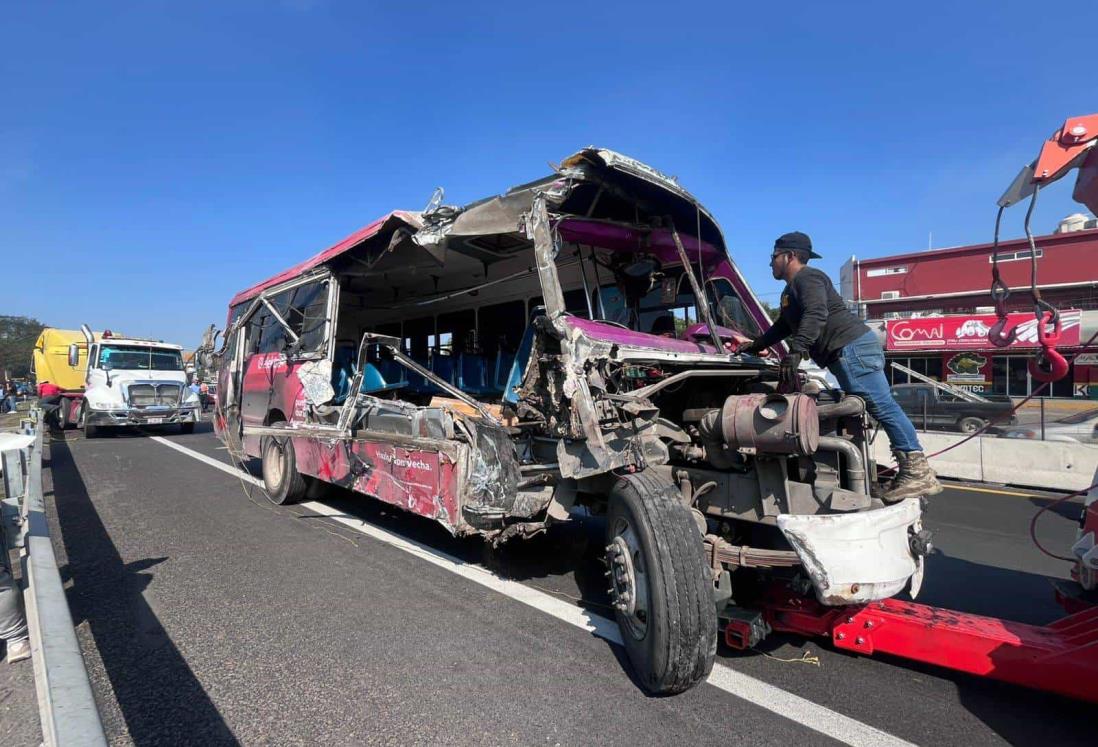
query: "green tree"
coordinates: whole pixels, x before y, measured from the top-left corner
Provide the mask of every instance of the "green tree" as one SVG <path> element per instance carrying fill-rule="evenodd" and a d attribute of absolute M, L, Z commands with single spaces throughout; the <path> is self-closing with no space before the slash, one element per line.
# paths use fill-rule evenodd
<path fill-rule="evenodd" d="M 761 301 L 762 306 L 764 310 L 769 316 L 772 321 L 776 321 L 780 314 L 780 308 L 776 308 L 772 307 L 766 301 Z"/>
<path fill-rule="evenodd" d="M 32 352 L 35 341 L 46 325 L 35 319 L 22 316 L 8 316 L 0 315 L 0 375 L 6 374 L 13 378 L 24 378 L 30 374 L 32 359 Z"/>

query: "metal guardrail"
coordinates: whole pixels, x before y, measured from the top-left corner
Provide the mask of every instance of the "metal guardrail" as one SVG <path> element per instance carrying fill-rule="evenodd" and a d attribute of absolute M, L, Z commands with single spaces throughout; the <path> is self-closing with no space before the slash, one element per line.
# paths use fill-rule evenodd
<path fill-rule="evenodd" d="M 44 745 L 48 747 L 95 746 L 107 744 L 69 609 L 49 533 L 41 482 L 43 434 L 42 411 L 34 410 L 31 419 L 21 421 L 21 432 L 35 437 L 33 443 L 24 449 L 3 452 L 4 478 L 9 500 L 16 497 L 20 502 L 21 531 L 14 544 L 21 549 L 21 565 L 24 588 L 24 597 Z"/>

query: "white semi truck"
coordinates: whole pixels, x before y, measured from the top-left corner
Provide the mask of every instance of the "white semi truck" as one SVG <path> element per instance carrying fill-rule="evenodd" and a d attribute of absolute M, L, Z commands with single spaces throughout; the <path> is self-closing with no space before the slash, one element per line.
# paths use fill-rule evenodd
<path fill-rule="evenodd" d="M 85 375 L 85 390 L 77 411 L 76 422 L 87 438 L 94 437 L 101 427 L 179 424 L 183 433 L 192 433 L 200 413 L 199 397 L 188 388 L 181 346 L 152 340 L 118 337 L 105 332 L 97 338 L 87 325 L 81 325 L 88 351 Z M 69 348 L 69 364 L 76 366 L 80 358 L 80 343 L 72 343 Z"/>

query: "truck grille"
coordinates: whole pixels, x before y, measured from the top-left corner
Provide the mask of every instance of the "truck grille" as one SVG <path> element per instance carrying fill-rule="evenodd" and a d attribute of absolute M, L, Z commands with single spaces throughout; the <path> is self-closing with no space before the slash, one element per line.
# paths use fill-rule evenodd
<path fill-rule="evenodd" d="M 165 384 L 131 384 L 128 389 L 130 405 L 134 407 L 165 406 L 175 406 L 179 404 L 182 387 L 178 384 L 169 383 Z"/>

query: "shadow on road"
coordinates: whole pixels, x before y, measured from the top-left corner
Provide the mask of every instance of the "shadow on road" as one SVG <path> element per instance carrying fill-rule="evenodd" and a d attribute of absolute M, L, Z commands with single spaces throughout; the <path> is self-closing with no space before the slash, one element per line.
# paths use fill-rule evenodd
<path fill-rule="evenodd" d="M 67 574 L 73 583 L 67 594 L 75 625 L 87 622 L 132 741 L 137 744 L 234 744 L 238 742 L 142 594 L 154 576 L 146 571 L 167 559 L 162 557 L 124 563 L 93 504 L 67 444 L 63 440 L 51 443 L 54 496 L 62 539 L 68 559 Z"/>
<path fill-rule="evenodd" d="M 1082 503 L 1083 499 L 1077 497 L 1059 502 L 1057 498 L 1036 497 L 1032 497 L 1027 500 L 1037 509 L 1048 508 L 1048 513 L 1056 515 L 1074 522 L 1078 520 L 1082 511 Z"/>
<path fill-rule="evenodd" d="M 1064 611 L 1055 601 L 1051 580 L 1046 576 L 977 563 L 950 556 L 936 550 L 927 560 L 925 581 L 916 602 L 960 611 L 1032 624 L 1043 625 L 1064 616 Z"/>
<path fill-rule="evenodd" d="M 465 563 L 482 566 L 501 578 L 522 583 L 575 604 L 589 613 L 612 619 L 614 614 L 609 602 L 602 558 L 606 523 L 600 518 L 583 516 L 574 521 L 552 525 L 547 532 L 524 540 L 517 539 L 496 548 L 479 538 L 458 538 L 451 535 L 436 522 L 347 489 L 327 485 L 320 501 L 349 517 L 391 532 L 405 539 L 423 544 Z M 641 692 L 645 689 L 636 677 L 623 648 L 608 641 L 604 641 L 627 674 Z M 304 512 L 295 519 L 330 521 L 330 516 Z M 259 460 L 252 459 L 245 466 L 254 477 L 259 475 Z"/>

